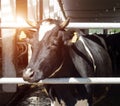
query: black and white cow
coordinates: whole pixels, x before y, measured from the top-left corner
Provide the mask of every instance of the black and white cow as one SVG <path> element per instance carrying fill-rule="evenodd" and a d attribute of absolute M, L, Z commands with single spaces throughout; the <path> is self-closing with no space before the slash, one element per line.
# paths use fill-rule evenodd
<path fill-rule="evenodd" d="M 106 49 L 105 43 L 101 43 L 103 42 L 98 36 L 94 37 L 94 39 L 97 39 L 100 43 L 98 43 L 91 38 L 86 36 L 78 35 L 80 34 L 75 34 L 71 31 L 65 30 L 65 28 L 69 22 L 69 18 L 64 22 L 60 23 L 62 22 L 55 20 L 50 19 L 43 21 L 42 25 L 48 25 L 45 27 L 40 27 L 42 30 L 35 34 L 40 34 L 39 40 L 35 39 L 31 41 L 33 53 L 32 57 L 30 62 L 26 68 L 23 72 L 23 77 L 25 81 L 33 82 L 37 82 L 42 79 L 49 78 L 59 78 L 64 77 L 62 78 L 77 77 L 107 77 L 111 76 L 112 67 L 110 58 Z M 84 105 L 78 103 L 82 100 L 87 99 L 88 101 L 89 106 L 91 106 L 93 101 L 92 100 L 93 97 L 98 97 L 105 93 L 107 85 L 93 85 L 73 84 L 54 84 L 50 85 L 45 85 L 47 91 L 51 99 L 55 106 L 57 106 L 56 103 L 60 106 L 82 106 Z M 76 42 L 72 42 L 74 35 L 77 35 L 77 40 Z M 51 29 L 48 32 L 47 28 Z"/>

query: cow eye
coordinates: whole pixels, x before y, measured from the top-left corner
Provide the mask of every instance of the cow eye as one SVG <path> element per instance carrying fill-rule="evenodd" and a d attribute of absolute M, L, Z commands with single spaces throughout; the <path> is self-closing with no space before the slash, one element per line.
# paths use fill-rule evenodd
<path fill-rule="evenodd" d="M 58 42 L 56 40 L 52 40 L 54 41 L 51 41 L 49 45 L 47 45 L 47 48 L 50 49 L 54 49 L 58 46 Z"/>

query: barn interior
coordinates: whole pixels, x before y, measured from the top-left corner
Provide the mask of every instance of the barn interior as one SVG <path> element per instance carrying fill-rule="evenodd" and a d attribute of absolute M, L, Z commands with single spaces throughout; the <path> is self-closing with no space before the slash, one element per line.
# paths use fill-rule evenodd
<path fill-rule="evenodd" d="M 118 0 L 109 0 L 111 1 L 106 0 L 102 0 L 98 1 L 94 0 L 87 1 L 89 0 L 75 0 L 77 1 L 69 0 L 59 0 L 63 11 L 63 13 L 65 17 L 69 17 L 71 22 L 75 23 L 82 23 L 86 22 L 91 23 L 91 22 L 96 23 L 119 23 L 120 21 L 120 1 Z M 89 28 L 86 30 L 83 31 L 86 33 L 95 33 L 102 34 L 100 33 L 104 34 L 103 33 L 111 34 L 115 33 L 120 32 L 119 28 L 115 29 L 116 28 L 111 28 L 107 27 L 109 28 L 105 28 L 99 29 L 101 28 L 94 28 L 96 29 Z M 79 26 L 81 24 L 77 25 Z"/>
<path fill-rule="evenodd" d="M 73 22 L 120 22 L 120 1 L 118 0 L 89 0 L 91 1 L 85 0 L 61 0 L 61 4 L 63 5 L 63 9 L 65 13 L 66 18 L 67 17 L 70 17 L 72 23 Z"/>
<path fill-rule="evenodd" d="M 26 67 L 26 66 L 28 62 L 28 54 L 26 53 L 20 57 L 16 58 L 17 55 L 21 54 L 21 52 L 23 52 L 21 48 L 24 46 L 23 42 L 19 41 L 17 34 L 21 32 L 18 32 L 21 30 L 21 26 L 15 26 L 17 25 L 15 22 L 14 26 L 9 24 L 12 21 L 7 17 L 10 16 L 16 17 L 19 15 L 24 19 L 28 18 L 29 19 L 33 19 L 31 20 L 38 21 L 47 18 L 52 18 L 65 20 L 68 16 L 70 19 L 70 23 L 92 22 L 109 23 L 119 23 L 120 21 L 120 0 L 6 0 L 9 3 L 5 3 L 4 0 L 0 0 L 0 49 L 0 60 L 1 64 L 0 63 L 0 68 L 2 71 L 0 73 L 0 77 L 15 77 L 19 75 L 18 68 L 16 72 L 16 70 L 13 65 L 13 63 L 11 67 L 11 60 L 13 59 L 15 63 L 17 63 L 15 67 L 17 66 L 22 67 L 20 66 Z M 9 97 L 10 96 L 14 94 L 3 94 L 5 92 L 14 92 L 17 90 L 16 85 L 14 86 L 4 85 L 0 85 L 0 94 L 1 94 L 0 98 L 0 102 L 2 102 L 1 100 L 6 99 L 6 95 Z M 102 29 L 96 28 L 98 29 L 81 29 L 86 33 L 109 33 L 107 34 L 112 33 L 120 32 L 120 28 L 114 29 Z M 10 64 L 6 62 L 7 63 L 2 63 L 3 56 L 10 56 Z M 119 101 L 119 97 L 118 99 L 112 97 L 112 99 L 108 97 L 108 100 L 114 100 L 115 102 Z M 10 49 L 4 50 L 5 46 L 7 42 L 10 47 Z M 6 34 L 6 31 L 10 32 L 8 36 L 9 36 L 9 38 L 5 38 Z M 11 44 L 11 40 L 15 39 L 14 45 Z M 7 55 L 9 51 L 13 55 Z M 29 26 L 25 24 L 24 28 Z M 103 102 L 107 103 L 105 98 Z M 4 76 L 3 74 L 3 69 L 5 72 Z M 19 46 L 19 51 L 18 49 L 17 42 Z M 7 11 L 3 9 L 7 8 Z M 16 30 L 16 33 L 14 33 L 14 30 Z M 3 62 L 7 61 L 9 62 L 7 59 Z M 115 106 L 119 106 L 119 102 L 118 104 Z M 4 22 L 6 21 L 6 18 L 8 22 Z M 11 98 L 10 99 L 8 98 L 8 102 Z M 1 53 L 5 53 L 4 55 Z M 6 69 L 3 67 L 7 67 Z M 4 98 L 3 97 L 3 95 L 5 95 Z M 5 35 L 4 37 L 2 36 Z M 12 67 L 14 68 L 9 68 Z"/>

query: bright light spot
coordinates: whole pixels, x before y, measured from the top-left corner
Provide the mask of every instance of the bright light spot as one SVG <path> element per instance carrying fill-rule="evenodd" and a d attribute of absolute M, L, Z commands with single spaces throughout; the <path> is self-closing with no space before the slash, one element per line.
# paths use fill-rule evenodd
<path fill-rule="evenodd" d="M 0 20 L 1 18 L 1 10 L 0 12 Z"/>
<path fill-rule="evenodd" d="M 16 25 L 16 26 L 21 27 L 23 27 L 28 26 L 28 25 L 23 17 L 19 16 L 17 16 Z"/>
<path fill-rule="evenodd" d="M 5 18 L 3 22 L 2 20 L 1 26 L 8 27 L 29 27 L 31 26 L 27 24 L 26 20 L 22 17 L 19 16 L 15 19 L 13 19 L 13 16 L 9 16 L 9 20 L 5 20 Z"/>
<path fill-rule="evenodd" d="M 41 26 L 40 25 L 39 36 L 39 41 L 41 41 L 47 31 L 52 30 L 56 25 L 55 24 L 51 24 L 48 22 L 43 22 Z"/>

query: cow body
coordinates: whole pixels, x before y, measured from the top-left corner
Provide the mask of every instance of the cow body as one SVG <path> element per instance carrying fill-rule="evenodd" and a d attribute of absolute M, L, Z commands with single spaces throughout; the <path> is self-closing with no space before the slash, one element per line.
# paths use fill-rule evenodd
<path fill-rule="evenodd" d="M 107 77 L 111 75 L 112 68 L 110 59 L 106 49 L 102 46 L 95 42 L 90 38 L 84 37 L 81 35 L 79 35 L 78 39 L 75 43 L 71 43 L 70 41 L 74 35 L 73 32 L 64 30 L 65 26 L 63 23 L 59 25 L 58 22 L 51 30 L 46 32 L 41 41 L 37 41 L 37 45 L 34 46 L 33 51 L 34 56 L 30 59 L 32 59 L 25 70 L 23 72 L 23 76 L 24 80 L 26 80 L 30 82 L 36 82 L 40 80 L 40 79 L 51 78 L 59 78 L 63 77 L 67 78 L 72 77 Z M 87 99 L 90 106 L 92 105 L 92 97 L 98 97 L 106 91 L 106 85 L 89 85 L 77 84 L 79 85 L 73 84 L 75 85 L 67 84 L 68 85 L 60 84 L 56 84 L 54 85 L 45 85 L 46 89 L 48 93 L 51 98 L 52 102 L 57 101 L 60 106 L 80 106 L 78 102 L 80 100 L 82 100 Z"/>
<path fill-rule="evenodd" d="M 120 71 L 120 46 L 119 48 L 120 42 L 120 33 L 115 33 L 117 34 L 108 35 L 108 37 L 106 37 L 105 41 L 106 39 L 106 43 L 108 47 L 108 51 L 110 55 L 112 61 L 113 71 L 114 69 L 113 73 L 113 76 L 115 76 L 119 77 L 120 73 L 119 69 Z"/>
<path fill-rule="evenodd" d="M 105 40 L 108 48 L 108 52 L 112 61 L 112 71 L 113 69 L 112 74 L 114 77 L 119 77 L 120 75 L 120 46 L 119 48 L 120 42 L 120 33 L 114 33 L 116 34 L 111 34 L 106 37 Z M 114 97 L 118 96 L 119 98 L 120 92 L 120 85 L 118 84 L 114 84 L 111 86 L 110 93 L 109 91 L 110 96 L 114 96 Z"/>

